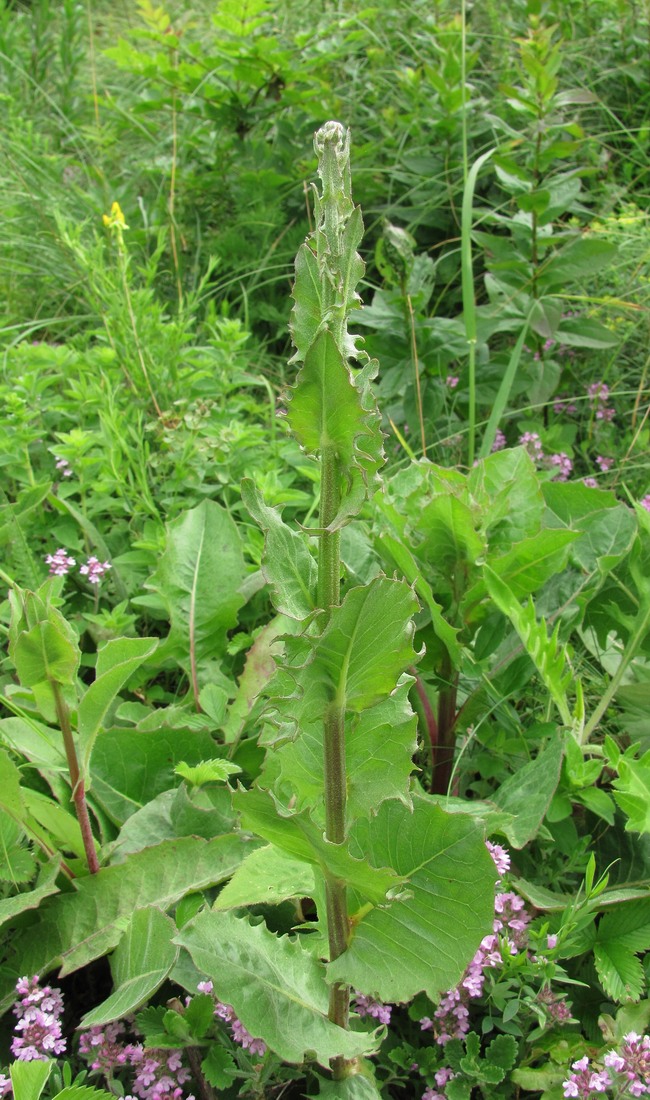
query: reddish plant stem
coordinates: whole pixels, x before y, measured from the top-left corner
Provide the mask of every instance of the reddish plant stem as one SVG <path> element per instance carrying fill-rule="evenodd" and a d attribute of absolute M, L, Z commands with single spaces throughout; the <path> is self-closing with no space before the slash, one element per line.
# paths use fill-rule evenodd
<path fill-rule="evenodd" d="M 51 680 L 57 717 L 63 738 L 72 789 L 72 796 L 79 825 L 89 870 L 91 874 L 97 873 L 100 869 L 95 847 L 85 795 L 85 785 L 80 773 L 68 708 L 62 696 L 59 684 Z"/>
<path fill-rule="evenodd" d="M 413 665 L 409 670 L 410 674 L 415 678 L 415 682 L 414 686 L 421 706 L 425 721 L 427 734 L 430 742 L 432 759 L 435 764 L 435 759 L 438 742 L 438 725 L 432 705 L 427 694 L 423 681 Z"/>
<path fill-rule="evenodd" d="M 454 763 L 456 708 L 458 677 L 447 654 L 443 661 L 440 674 L 441 686 L 438 702 L 437 733 L 437 743 L 434 757 L 431 790 L 432 794 L 446 795 L 449 789 Z"/>

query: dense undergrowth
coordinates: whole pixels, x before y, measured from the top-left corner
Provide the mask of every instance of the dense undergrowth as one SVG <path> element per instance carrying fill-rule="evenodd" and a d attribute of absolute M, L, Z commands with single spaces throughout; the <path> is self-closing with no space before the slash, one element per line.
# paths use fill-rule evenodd
<path fill-rule="evenodd" d="M 182 1097 L 487 1098 L 642 1095 L 650 1089 L 650 723 L 650 353 L 650 11 L 646 2 L 486 0 L 483 4 L 237 0 L 168 6 L 39 1 L 0 4 L 1 372 L 2 715 L 0 719 L 0 997 L 3 1007 L 0 1090 L 19 1100 Z"/>

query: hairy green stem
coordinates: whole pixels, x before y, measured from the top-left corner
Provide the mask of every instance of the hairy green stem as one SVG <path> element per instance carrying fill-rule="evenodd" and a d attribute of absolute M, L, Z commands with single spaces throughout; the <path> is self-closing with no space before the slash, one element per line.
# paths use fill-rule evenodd
<path fill-rule="evenodd" d="M 80 773 L 68 707 L 64 700 L 58 683 L 51 681 L 57 717 L 63 738 L 72 790 L 72 796 L 79 825 L 89 870 L 91 874 L 97 873 L 100 869 L 95 847 L 86 800 L 84 783 Z"/>
<path fill-rule="evenodd" d="M 327 612 L 340 602 L 340 533 L 327 530 L 339 510 L 341 477 L 338 459 L 334 447 L 326 445 L 321 450 L 320 537 L 318 575 L 318 604 Z M 324 716 L 324 787 L 326 822 L 326 837 L 330 842 L 340 844 L 345 836 L 346 786 L 345 741 L 345 710 L 335 698 L 329 705 Z M 330 961 L 339 957 L 347 947 L 349 932 L 346 890 L 345 884 L 330 877 L 326 883 L 326 899 Z M 329 1017 L 332 1022 L 344 1028 L 348 1027 L 349 1007 L 349 987 L 335 984 L 330 991 Z M 346 1075 L 346 1059 L 335 1059 L 331 1064 L 336 1079 Z"/>

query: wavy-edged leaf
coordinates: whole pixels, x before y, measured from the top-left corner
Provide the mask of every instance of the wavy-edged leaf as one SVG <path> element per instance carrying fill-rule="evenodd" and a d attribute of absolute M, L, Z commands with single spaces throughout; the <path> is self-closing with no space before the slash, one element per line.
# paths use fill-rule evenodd
<path fill-rule="evenodd" d="M 159 908 L 152 906 L 135 910 L 126 931 L 120 940 L 111 958 L 111 969 L 115 988 L 112 994 L 103 1002 L 83 1017 L 81 1024 L 84 1028 L 102 1025 L 125 1017 L 136 1010 L 154 994 L 169 974 L 178 956 L 178 948 L 171 943 L 176 927 L 175 923 Z"/>
<path fill-rule="evenodd" d="M 241 736 L 248 718 L 257 700 L 276 671 L 275 655 L 281 648 L 280 639 L 283 634 L 290 632 L 291 626 L 296 627 L 295 621 L 285 616 L 276 616 L 260 630 L 247 654 L 244 669 L 238 683 L 237 693 L 229 709 L 223 728 L 224 740 L 227 744 L 237 740 Z"/>
<path fill-rule="evenodd" d="M 317 574 L 316 561 L 310 552 L 304 536 L 294 531 L 285 524 L 278 509 L 269 507 L 250 479 L 243 479 L 241 487 L 242 500 L 250 515 L 265 533 L 265 550 L 262 564 L 264 576 L 270 586 L 274 608 L 281 614 L 300 620 L 307 618 L 314 611 Z"/>
<path fill-rule="evenodd" d="M 284 810 L 269 792 L 253 789 L 239 792 L 233 796 L 233 806 L 241 813 L 243 825 L 295 858 L 302 860 L 319 869 L 323 876 L 353 885 L 362 896 L 374 904 L 381 904 L 390 888 L 398 885 L 401 880 L 389 866 L 374 867 L 365 861 L 362 855 L 351 856 L 346 844 L 335 844 L 327 840 L 322 829 L 312 819 L 307 811 L 299 813 Z"/>
<path fill-rule="evenodd" d="M 350 716 L 345 728 L 347 787 L 346 811 L 348 820 L 374 813 L 385 799 L 396 798 L 409 803 L 409 779 L 413 769 L 413 758 L 417 745 L 417 718 L 412 709 L 408 697 L 413 678 L 403 675 L 391 695 L 358 716 Z M 317 820 L 324 821 L 324 811 L 322 803 L 323 770 L 323 723 L 313 719 L 309 704 L 311 697 L 307 690 L 301 701 L 299 739 L 274 749 L 273 767 L 277 771 L 279 790 L 287 783 L 295 794 L 297 808 L 309 807 Z"/>
<path fill-rule="evenodd" d="M 387 534 L 381 534 L 378 540 L 381 547 L 386 550 L 405 578 L 413 587 L 426 606 L 431 616 L 433 630 L 446 649 L 453 664 L 459 664 L 462 656 L 462 648 L 457 639 L 460 630 L 453 627 L 444 619 L 442 607 L 435 599 L 431 586 L 426 579 L 418 562 L 404 541 Z"/>
<path fill-rule="evenodd" d="M 289 424 L 299 442 L 309 454 L 318 455 L 329 452 L 336 456 L 343 494 L 342 505 L 328 529 L 335 530 L 359 510 L 367 492 L 373 492 L 378 484 L 377 473 L 384 460 L 378 413 L 370 389 L 370 379 L 374 373 L 374 367 L 368 365 L 354 379 L 332 333 L 323 328 L 308 350 L 294 387 L 291 391 L 288 412 Z"/>
<path fill-rule="evenodd" d="M 262 1039 L 283 1061 L 300 1064 L 306 1057 L 313 1057 L 326 1068 L 331 1058 L 339 1056 L 350 1058 L 376 1050 L 378 1044 L 374 1035 L 346 1031 L 328 1020 L 329 993 L 323 964 L 307 953 L 300 941 L 274 935 L 262 925 L 253 925 L 228 913 L 202 912 L 176 936 L 175 942 L 188 950 L 196 967 L 213 982 L 215 992 L 221 1001 L 232 1006 L 237 1016 L 252 1035 Z"/>
<path fill-rule="evenodd" d="M 351 852 L 363 853 L 373 865 L 389 865 L 408 880 L 403 896 L 384 908 L 374 908 L 358 922 L 349 948 L 328 967 L 328 980 L 343 982 L 387 1002 L 407 1001 L 422 990 L 435 1001 L 441 992 L 457 983 L 483 938 L 492 928 L 496 871 L 485 845 L 482 830 L 471 817 L 461 814 L 447 814 L 425 796 L 413 796 L 413 812 L 397 801 L 384 802 L 376 817 L 358 822 L 351 833 Z"/>

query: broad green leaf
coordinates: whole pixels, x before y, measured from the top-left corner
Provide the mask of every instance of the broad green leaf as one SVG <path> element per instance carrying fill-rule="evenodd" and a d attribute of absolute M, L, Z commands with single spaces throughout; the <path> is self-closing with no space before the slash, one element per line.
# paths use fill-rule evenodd
<path fill-rule="evenodd" d="M 542 487 L 549 512 L 546 525 L 563 527 L 580 532 L 580 536 L 571 546 L 570 557 L 581 568 L 591 572 L 597 568 L 605 575 L 620 561 L 630 549 L 636 533 L 636 525 L 633 513 L 627 506 L 619 502 L 612 492 L 590 488 L 581 483 L 561 483 L 549 482 Z"/>
<path fill-rule="evenodd" d="M 413 812 L 396 801 L 384 802 L 376 817 L 358 822 L 351 834 L 351 851 L 363 854 L 375 866 L 391 865 L 399 875 L 409 879 L 403 896 L 386 907 L 373 909 L 358 922 L 349 948 L 328 967 L 328 980 L 350 983 L 356 989 L 391 1003 L 409 1000 L 422 990 L 435 1001 L 440 993 L 456 984 L 473 956 L 482 938 L 490 932 L 493 919 L 495 868 L 484 842 L 483 833 L 474 820 L 464 814 L 447 814 L 424 796 L 413 796 Z"/>
<path fill-rule="evenodd" d="M 640 960 L 624 946 L 614 941 L 603 944 L 595 943 L 593 950 L 594 960 L 598 977 L 607 995 L 617 1002 L 632 1000 L 636 1001 L 640 998 L 644 985 L 644 971 Z"/>
<path fill-rule="evenodd" d="M 127 855 L 167 840 L 198 835 L 207 840 L 233 830 L 235 825 L 235 816 L 232 810 L 230 791 L 223 787 L 199 790 L 190 797 L 186 785 L 182 784 L 179 788 L 164 791 L 130 816 L 123 826 L 113 847 L 112 863 L 122 861 Z"/>
<path fill-rule="evenodd" d="M 157 990 L 169 974 L 178 956 L 178 949 L 171 941 L 176 929 L 175 923 L 159 908 L 153 906 L 135 910 L 126 931 L 120 940 L 111 958 L 111 968 L 115 990 L 105 1001 L 83 1017 L 80 1025 L 85 1028 L 102 1025 L 124 1018 L 144 1004 Z"/>
<path fill-rule="evenodd" d="M 380 576 L 367 586 L 350 590 L 339 607 L 333 609 L 324 632 L 315 643 L 310 667 L 312 676 L 318 674 L 334 697 L 349 711 L 358 712 L 374 705 L 393 689 L 400 674 L 417 659 L 412 646 L 413 628 L 412 617 L 417 610 L 417 603 L 409 585 Z"/>
<path fill-rule="evenodd" d="M 271 843 L 250 853 L 220 892 L 213 906 L 218 911 L 259 904 L 277 904 L 288 899 L 312 896 L 314 889 L 314 873 L 312 867 L 300 859 L 296 859 Z"/>
<path fill-rule="evenodd" d="M 24 806 L 23 793 L 20 786 L 20 772 L 9 756 L 4 750 L 0 749 L 0 808 L 4 809 L 14 820 L 19 821 L 23 819 L 25 810 Z"/>
<path fill-rule="evenodd" d="M 343 499 L 339 512 L 330 525 L 330 530 L 335 530 L 358 512 L 367 492 L 373 492 L 378 483 L 377 472 L 383 462 L 382 441 L 378 414 L 369 388 L 370 368 L 366 367 L 354 380 L 332 333 L 326 328 L 318 335 L 306 354 L 289 402 L 288 417 L 290 427 L 305 450 L 312 455 L 334 452 L 339 466 Z"/>
<path fill-rule="evenodd" d="M 23 884 L 30 881 L 35 872 L 35 858 L 30 848 L 23 845 L 24 835 L 23 831 L 18 823 L 6 813 L 0 810 L 0 881 L 14 885 Z"/>
<path fill-rule="evenodd" d="M 375 812 L 384 800 L 395 797 L 408 802 L 409 778 L 413 770 L 413 758 L 417 743 L 417 720 L 408 698 L 412 677 L 403 676 L 391 695 L 358 716 L 350 716 L 346 724 L 347 817 L 349 821 Z M 324 822 L 324 810 L 322 802 L 323 772 L 323 722 L 313 721 L 310 694 L 308 687 L 299 704 L 299 735 L 297 740 L 274 749 L 273 764 L 278 774 L 279 790 L 286 783 L 295 794 L 297 809 L 309 807 L 317 820 Z"/>
<path fill-rule="evenodd" d="M 618 777 L 613 781 L 614 795 L 617 803 L 629 819 L 625 823 L 625 830 L 641 833 L 650 833 L 650 750 L 637 760 L 621 757 L 617 765 Z"/>
<path fill-rule="evenodd" d="M 61 614 L 51 607 L 48 610 L 48 620 L 38 622 L 29 630 L 21 630 L 9 651 L 21 684 L 34 692 L 43 715 L 49 721 L 57 720 L 52 684 L 69 687 L 74 686 L 80 659 L 80 653 L 76 636 Z"/>
<path fill-rule="evenodd" d="M 522 541 L 537 533 L 541 527 L 544 505 L 540 480 L 531 457 L 523 446 L 490 454 L 481 460 L 467 475 L 467 486 L 472 498 L 480 507 L 480 527 L 487 533 L 490 553 L 507 552 L 513 544 Z"/>
<path fill-rule="evenodd" d="M 89 789 L 92 775 L 89 771 L 89 762 L 95 740 L 110 707 L 114 700 L 131 676 L 158 646 L 158 638 L 116 638 L 108 641 L 98 649 L 95 680 L 87 689 L 78 707 L 77 725 L 78 737 L 78 753 L 81 770 L 86 777 L 86 788 Z"/>
<path fill-rule="evenodd" d="M 594 957 L 598 974 L 608 995 L 617 1000 L 638 1000 L 642 992 L 644 981 L 643 969 L 635 954 L 650 949 L 650 903 L 647 899 L 617 906 L 601 918 L 597 928 L 594 946 Z"/>
<path fill-rule="evenodd" d="M 582 236 L 570 244 L 544 264 L 539 277 L 540 290 L 548 290 L 557 286 L 564 286 L 569 282 L 593 276 L 594 273 L 610 264 L 617 250 L 617 245 L 596 236 Z M 563 327 L 568 327 L 566 318 Z"/>
<path fill-rule="evenodd" d="M 96 739 L 91 760 L 93 779 L 92 797 L 99 803 L 113 821 L 121 825 L 128 817 L 164 791 L 179 786 L 174 770 L 181 761 L 193 767 L 214 754 L 214 739 L 206 732 L 193 732 L 162 729 L 150 732 L 122 728 L 100 732 Z"/>
<path fill-rule="evenodd" d="M 373 1034 L 361 1034 L 339 1028 L 328 1020 L 329 991 L 325 978 L 324 966 L 307 952 L 300 941 L 273 935 L 262 925 L 253 925 L 230 914 L 211 911 L 202 913 L 176 936 L 175 942 L 188 950 L 197 968 L 213 982 L 215 992 L 221 1001 L 232 1006 L 237 1016 L 252 1035 L 262 1039 L 283 1061 L 300 1064 L 306 1057 L 313 1057 L 326 1068 L 331 1058 L 339 1056 L 350 1058 L 376 1050 L 378 1044 Z"/>
<path fill-rule="evenodd" d="M 545 623 L 536 619 L 535 610 L 532 600 L 523 608 L 506 584 L 486 565 L 483 570 L 488 591 L 497 606 L 510 620 L 560 713 L 563 723 L 568 726 L 572 726 L 572 718 L 567 699 L 567 690 L 573 678 L 571 672 L 565 671 L 566 663 L 565 654 L 558 641 L 559 623 L 552 637 L 548 637 Z"/>
<path fill-rule="evenodd" d="M 571 545 L 580 536 L 577 532 L 553 529 L 548 530 L 542 529 L 529 538 L 516 543 L 504 554 L 497 556 L 490 555 L 488 559 L 490 567 L 500 578 L 506 582 L 516 598 L 521 599 L 539 590 L 549 578 L 562 572 L 566 565 Z M 466 614 L 487 596 L 487 585 L 481 578 L 464 596 L 462 606 Z"/>
<path fill-rule="evenodd" d="M 2 977 L 3 992 L 7 992 L 21 974 L 47 973 L 60 964 L 62 976 L 82 967 L 116 947 L 135 909 L 153 905 L 165 909 L 179 900 L 184 894 L 213 886 L 230 877 L 246 853 L 246 846 L 237 835 L 226 835 L 207 841 L 194 837 L 164 842 L 129 856 L 123 863 L 105 868 L 97 875 L 77 880 L 75 893 L 60 894 L 41 905 L 34 922 L 16 935 L 11 942 L 11 952 Z"/>
<path fill-rule="evenodd" d="M 292 338 L 296 351 L 297 360 L 302 361 L 313 342 L 320 328 L 325 310 L 322 298 L 323 293 L 321 267 L 314 252 L 308 244 L 303 243 L 297 251 L 295 265 L 294 305 L 291 314 L 290 326 Z"/>
<path fill-rule="evenodd" d="M 196 766 L 191 766 L 183 761 L 176 766 L 175 772 L 193 786 L 200 786 L 213 782 L 226 782 L 230 776 L 241 772 L 241 768 L 232 762 L 224 759 L 201 760 Z"/>
<path fill-rule="evenodd" d="M 318 1097 L 327 1100 L 380 1100 L 381 1094 L 375 1082 L 361 1072 L 341 1080 L 320 1080 Z"/>
<path fill-rule="evenodd" d="M 437 572 L 459 574 L 485 557 L 486 549 L 485 538 L 478 532 L 475 517 L 469 503 L 452 493 L 438 495 L 422 508 L 417 524 L 417 530 L 425 536 L 417 551 L 419 557 L 427 561 Z"/>
<path fill-rule="evenodd" d="M 204 500 L 200 505 L 184 513 L 168 525 L 166 548 L 159 561 L 158 567 L 146 586 L 160 593 L 168 609 L 171 625 L 169 636 L 161 647 L 159 657 L 172 655 L 199 686 L 207 676 L 211 661 L 225 653 L 229 631 L 236 625 L 238 612 L 244 601 L 238 590 L 247 575 L 239 533 L 229 513 L 214 501 Z"/>
<path fill-rule="evenodd" d="M 270 793 L 255 789 L 237 792 L 233 797 L 233 807 L 241 813 L 243 826 L 250 829 L 294 858 L 302 860 L 320 870 L 324 877 L 341 881 L 354 886 L 363 897 L 375 904 L 381 904 L 385 899 L 387 891 L 402 880 L 386 865 L 381 868 L 370 866 L 362 857 L 352 857 L 345 844 L 334 844 L 326 839 L 322 828 L 313 821 L 307 811 L 299 813 L 283 810 Z"/>
<path fill-rule="evenodd" d="M 0 926 L 29 910 L 37 908 L 44 899 L 59 892 L 55 882 L 59 873 L 61 861 L 60 856 L 56 855 L 46 864 L 42 866 L 35 887 L 31 890 L 19 893 L 12 897 L 0 899 Z"/>
<path fill-rule="evenodd" d="M 388 552 L 390 557 L 423 602 L 431 616 L 433 631 L 446 648 L 452 662 L 456 665 L 461 662 L 462 648 L 457 639 L 459 630 L 453 627 L 444 619 L 441 606 L 435 599 L 432 588 L 423 574 L 422 568 L 410 550 L 401 539 L 396 538 L 389 534 L 381 534 L 378 540 L 382 549 Z"/>
<path fill-rule="evenodd" d="M 520 768 L 501 785 L 491 797 L 499 808 L 513 815 L 513 819 L 507 830 L 508 840 L 516 849 L 521 849 L 537 835 L 559 782 L 563 755 L 562 738 L 556 734 L 546 746 L 540 750 L 536 758 Z"/>
<path fill-rule="evenodd" d="M 249 513 L 265 533 L 265 549 L 263 561 L 263 573 L 271 589 L 273 604 L 278 613 L 300 620 L 307 618 L 314 611 L 317 574 L 317 564 L 307 545 L 305 536 L 294 531 L 284 523 L 277 509 L 268 507 L 250 479 L 244 479 L 241 488 L 242 500 Z"/>
<path fill-rule="evenodd" d="M 618 335 L 595 319 L 587 318 L 579 318 L 577 319 L 563 319 L 556 333 L 556 338 L 562 345 L 596 349 L 605 349 L 615 347 L 618 341 Z"/>
<path fill-rule="evenodd" d="M 28 817 L 27 822 L 31 832 L 40 833 L 36 826 L 41 826 L 49 838 L 55 840 L 58 849 L 71 852 L 79 858 L 85 859 L 85 850 L 77 817 L 51 798 L 35 790 L 24 788 L 22 792 Z"/>
<path fill-rule="evenodd" d="M 54 1060 L 42 1060 L 26 1061 L 16 1060 L 10 1066 L 10 1075 L 14 1100 L 39 1100 L 54 1065 Z"/>

